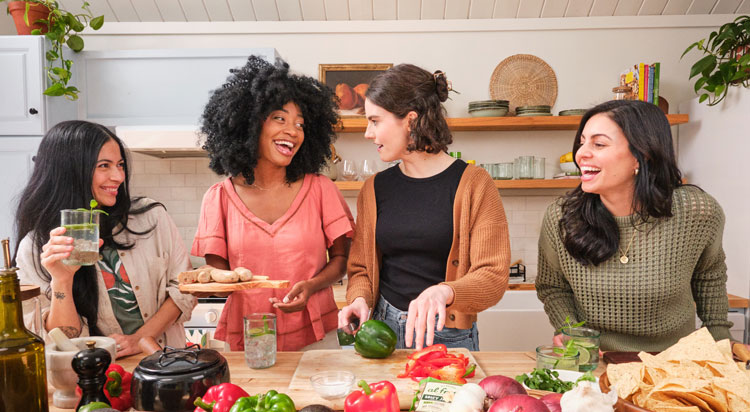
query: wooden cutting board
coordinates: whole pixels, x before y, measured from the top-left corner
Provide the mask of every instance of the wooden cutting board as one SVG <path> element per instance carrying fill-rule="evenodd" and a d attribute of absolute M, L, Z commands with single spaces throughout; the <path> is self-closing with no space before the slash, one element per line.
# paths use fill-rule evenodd
<path fill-rule="evenodd" d="M 255 281 L 251 280 L 251 281 L 231 283 L 223 283 L 215 282 L 203 283 L 181 284 L 179 286 L 179 290 L 184 293 L 203 292 L 230 292 L 249 289 L 260 288 L 289 288 L 289 280 L 259 280 Z"/>
<path fill-rule="evenodd" d="M 286 393 L 292 397 L 298 410 L 310 404 L 323 404 L 335 410 L 344 410 L 344 397 L 333 400 L 326 400 L 317 395 L 310 383 L 310 377 L 316 373 L 328 370 L 343 370 L 353 372 L 356 378 L 351 390 L 356 390 L 356 383 L 363 378 L 368 384 L 387 380 L 393 383 L 397 390 L 401 409 L 408 410 L 411 405 L 417 384 L 409 378 L 397 378 L 396 376 L 404 371 L 408 355 L 415 350 L 396 350 L 390 357 L 383 359 L 371 359 L 363 358 L 353 350 L 347 349 L 341 350 L 314 350 L 308 351 L 303 354 L 295 371 Z M 469 358 L 470 362 L 477 365 L 475 376 L 467 381 L 477 383 L 486 376 L 471 353 L 463 348 L 458 349 L 448 349 L 449 353 L 460 353 Z"/>

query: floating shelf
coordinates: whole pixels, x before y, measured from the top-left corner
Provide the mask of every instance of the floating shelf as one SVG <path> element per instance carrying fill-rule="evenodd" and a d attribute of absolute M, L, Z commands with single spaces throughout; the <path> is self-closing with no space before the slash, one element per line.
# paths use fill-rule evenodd
<path fill-rule="evenodd" d="M 552 130 L 577 130 L 581 120 L 582 116 L 560 116 L 514 117 L 480 117 L 458 118 L 447 118 L 447 122 L 451 130 L 456 131 L 507 131 Z M 366 118 L 362 117 L 342 117 L 338 132 L 364 132 L 367 124 Z M 686 124 L 689 120 L 689 114 L 672 114 L 667 115 L 670 125 Z"/>
<path fill-rule="evenodd" d="M 534 179 L 530 180 L 494 180 L 495 186 L 499 189 L 572 189 L 577 187 L 580 183 L 580 179 Z M 336 181 L 335 184 L 341 191 L 356 191 L 361 189 L 364 182 L 360 181 Z"/>

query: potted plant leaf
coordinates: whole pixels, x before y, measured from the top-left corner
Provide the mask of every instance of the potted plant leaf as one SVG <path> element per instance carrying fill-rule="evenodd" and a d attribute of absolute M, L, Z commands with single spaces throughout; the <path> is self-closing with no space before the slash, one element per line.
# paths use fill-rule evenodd
<path fill-rule="evenodd" d="M 71 100 L 77 100 L 79 90 L 74 86 L 68 84 L 72 76 L 71 70 L 73 64 L 72 60 L 65 58 L 64 44 L 74 52 L 80 52 L 84 47 L 84 39 L 78 34 L 88 26 L 95 30 L 102 27 L 104 20 L 103 16 L 94 17 L 89 8 L 89 2 L 83 1 L 81 13 L 72 13 L 61 8 L 59 2 L 55 0 L 28 0 L 26 1 L 10 1 L 8 5 L 8 13 L 12 10 L 17 14 L 23 9 L 23 22 L 27 27 L 31 27 L 35 24 L 41 24 L 41 27 L 33 28 L 30 33 L 34 35 L 44 35 L 51 43 L 51 49 L 46 52 L 48 86 L 43 93 L 49 96 L 64 96 Z M 41 17 L 34 19 L 33 11 L 46 8 Z"/>
<path fill-rule="evenodd" d="M 692 44 L 683 52 L 682 57 L 694 48 L 703 52 L 704 56 L 691 67 L 690 79 L 697 77 L 694 87 L 696 94 L 700 93 L 699 102 L 701 103 L 707 100 L 709 106 L 716 105 L 726 97 L 729 87 L 739 85 L 750 88 L 750 16 L 743 15 L 730 22 L 721 26 L 718 31 L 711 32 L 707 39 L 702 39 Z"/>

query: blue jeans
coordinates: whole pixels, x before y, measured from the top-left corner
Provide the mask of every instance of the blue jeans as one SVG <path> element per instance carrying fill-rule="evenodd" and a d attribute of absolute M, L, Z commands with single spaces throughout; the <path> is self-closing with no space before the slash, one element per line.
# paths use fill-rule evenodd
<path fill-rule="evenodd" d="M 384 321 L 392 329 L 396 332 L 398 339 L 396 349 L 405 349 L 405 330 L 408 312 L 400 310 L 392 305 L 381 296 L 378 300 L 372 316 L 373 319 Z M 449 348 L 458 348 L 462 347 L 472 351 L 479 351 L 477 326 L 474 322 L 471 329 L 461 329 L 444 327 L 442 331 L 435 330 L 433 344 L 444 344 Z"/>

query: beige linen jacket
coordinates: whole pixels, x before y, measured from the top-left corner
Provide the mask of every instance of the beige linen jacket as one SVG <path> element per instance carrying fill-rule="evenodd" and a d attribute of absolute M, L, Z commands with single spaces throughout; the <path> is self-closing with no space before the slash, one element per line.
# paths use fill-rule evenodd
<path fill-rule="evenodd" d="M 177 276 L 179 272 L 191 269 L 188 254 L 177 228 L 164 208 L 158 206 L 140 215 L 131 215 L 128 221 L 129 227 L 135 231 L 144 231 L 155 226 L 153 231 L 145 235 L 135 235 L 123 232 L 115 236 L 118 242 L 136 242 L 132 249 L 119 251 L 121 261 L 126 269 L 145 323 L 157 312 L 169 295 L 182 312 L 176 322 L 168 327 L 162 335 L 155 337 L 159 344 L 180 348 L 185 346 L 186 340 L 183 323 L 189 320 L 197 301 L 193 296 L 181 293 L 178 288 Z M 39 259 L 39 251 L 34 251 L 32 235 L 28 234 L 20 243 L 16 260 L 19 269 L 18 274 L 21 284 L 31 284 L 40 286 L 41 311 L 44 325 L 49 311 L 49 281 L 42 276 L 43 269 Z M 99 309 L 97 324 L 102 333 L 107 335 L 124 333 L 114 315 L 108 293 L 97 264 Z M 89 336 L 89 329 L 82 317 L 82 331 L 80 336 Z M 143 199 L 132 207 L 139 207 L 154 200 Z M 46 341 L 49 341 L 45 328 L 41 328 Z M 36 315 L 28 312 L 25 306 L 24 311 L 27 317 Z"/>

